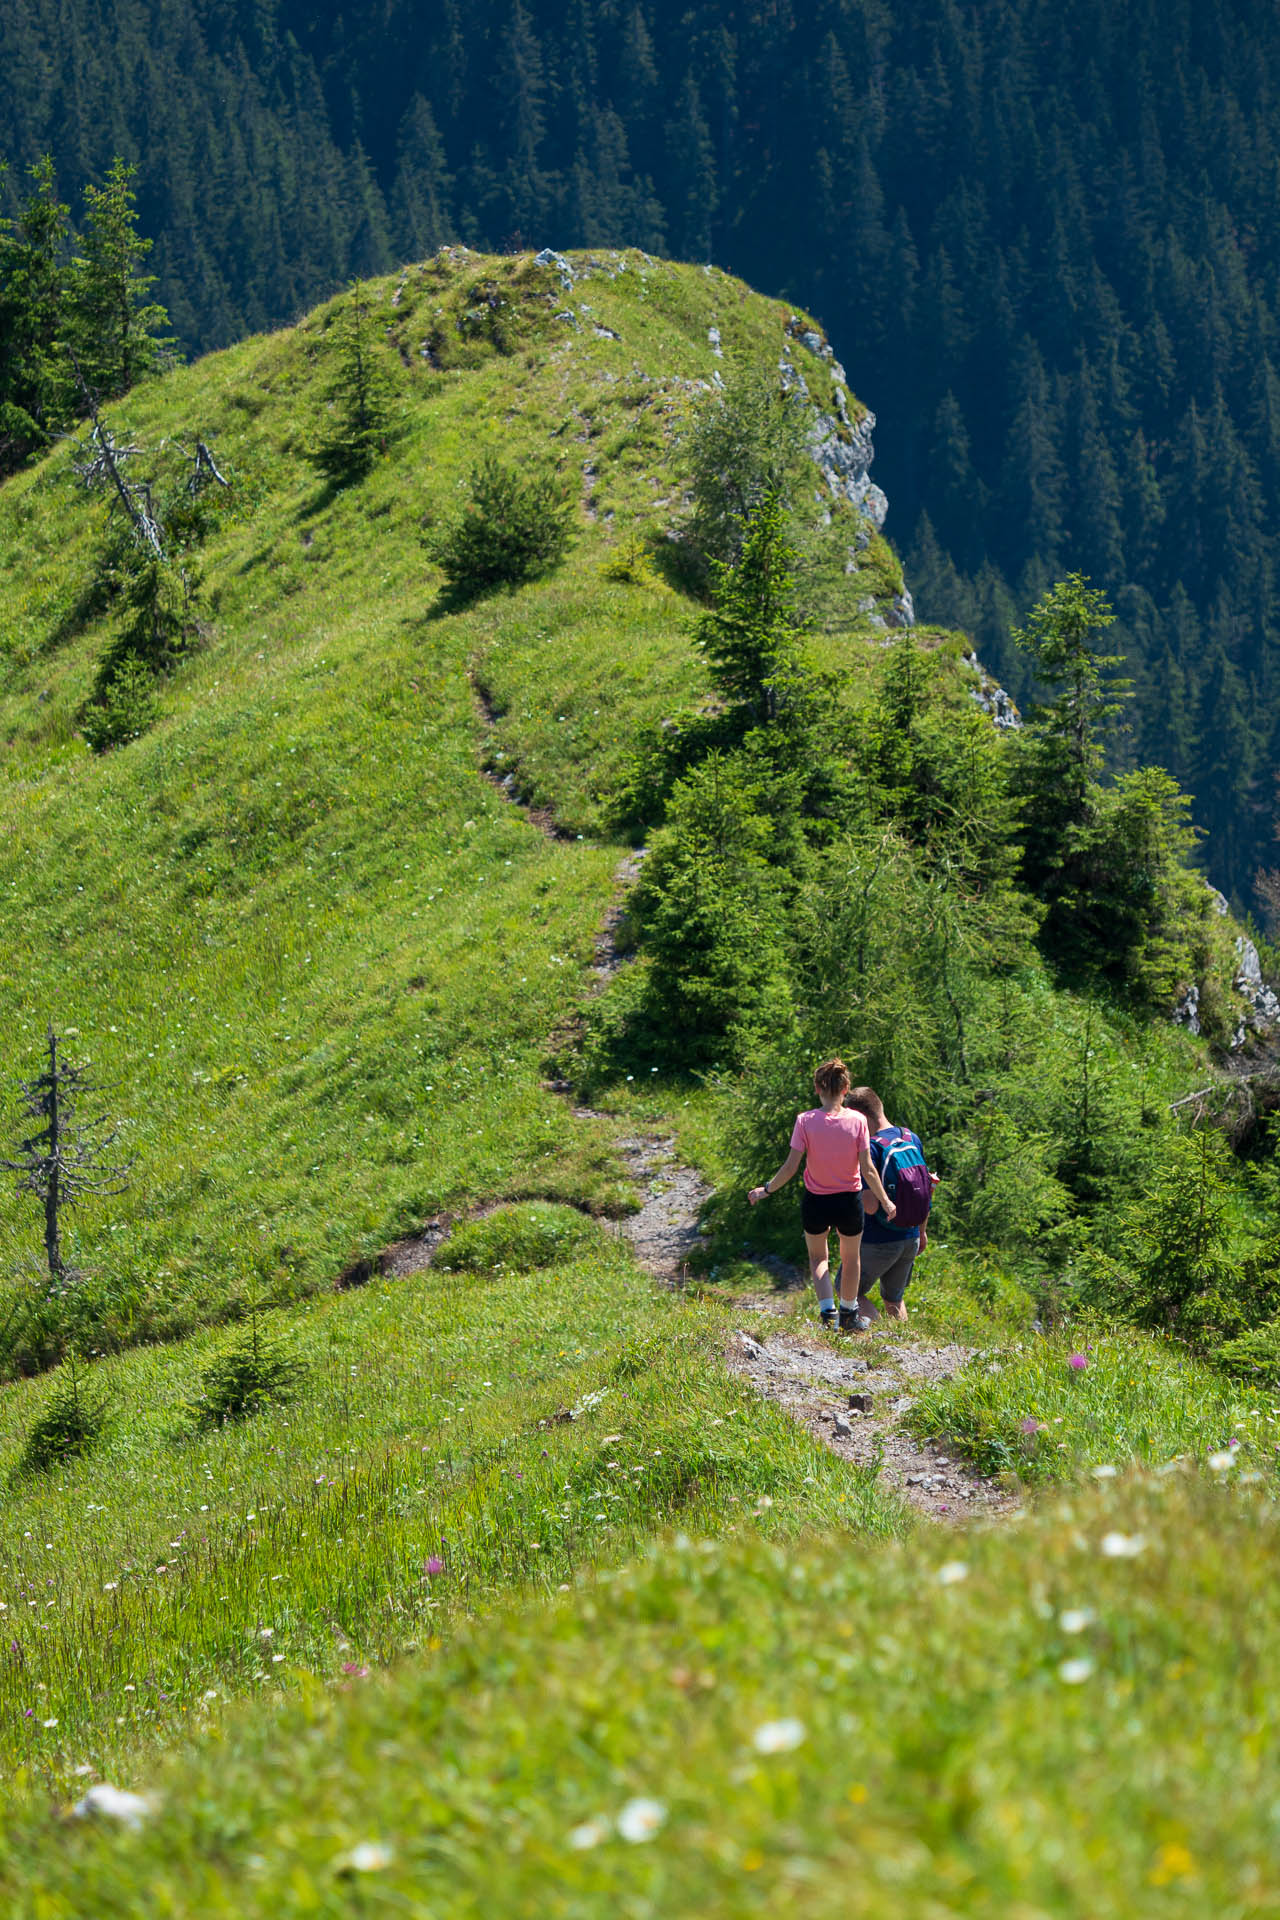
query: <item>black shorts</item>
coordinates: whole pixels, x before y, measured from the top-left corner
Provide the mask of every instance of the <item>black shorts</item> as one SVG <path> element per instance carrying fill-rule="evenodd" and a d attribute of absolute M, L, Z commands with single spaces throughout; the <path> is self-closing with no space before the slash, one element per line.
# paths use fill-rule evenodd
<path fill-rule="evenodd" d="M 859 1237 L 863 1231 L 864 1219 L 861 1192 L 844 1191 L 823 1195 L 815 1194 L 805 1187 L 802 1198 L 802 1227 L 806 1234 L 826 1234 L 833 1228 L 845 1238 Z"/>

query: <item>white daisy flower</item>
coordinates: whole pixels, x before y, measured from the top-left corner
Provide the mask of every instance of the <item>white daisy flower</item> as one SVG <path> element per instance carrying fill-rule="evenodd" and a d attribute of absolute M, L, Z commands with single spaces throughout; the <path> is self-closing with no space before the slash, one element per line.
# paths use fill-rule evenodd
<path fill-rule="evenodd" d="M 364 1842 L 356 1845 L 349 1853 L 346 1863 L 351 1870 L 358 1872 L 370 1872 L 383 1870 L 391 1864 L 393 1857 L 392 1849 L 381 1842 Z"/>
<path fill-rule="evenodd" d="M 641 1797 L 629 1801 L 618 1814 L 616 1823 L 619 1834 L 630 1843 L 637 1844 L 652 1839 L 664 1824 L 667 1816 L 667 1810 L 662 1803 L 651 1798 Z"/>
<path fill-rule="evenodd" d="M 98 1815 L 115 1820 L 136 1831 L 153 1811 L 152 1803 L 148 1798 L 103 1782 L 91 1786 L 72 1809 L 77 1818 Z"/>
<path fill-rule="evenodd" d="M 1140 1535 L 1128 1535 L 1118 1532 L 1109 1532 L 1101 1538 L 1100 1549 L 1105 1558 L 1135 1558 L 1144 1551 L 1146 1544 L 1144 1537 Z"/>
<path fill-rule="evenodd" d="M 755 1730 L 751 1741 L 757 1752 L 764 1754 L 792 1751 L 801 1745 L 806 1737 L 806 1729 L 802 1722 L 794 1717 L 764 1723 Z"/>

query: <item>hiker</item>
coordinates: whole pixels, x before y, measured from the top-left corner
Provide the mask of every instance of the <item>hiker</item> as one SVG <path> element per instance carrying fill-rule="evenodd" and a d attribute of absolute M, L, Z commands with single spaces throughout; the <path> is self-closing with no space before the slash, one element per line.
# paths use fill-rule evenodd
<path fill-rule="evenodd" d="M 916 1257 L 928 1244 L 927 1220 L 937 1176 L 930 1173 L 917 1135 L 888 1121 L 881 1100 L 873 1088 L 856 1086 L 846 1095 L 846 1106 L 867 1119 L 872 1160 L 885 1188 L 896 1204 L 896 1217 L 883 1217 L 879 1211 L 866 1214 L 862 1244 L 857 1312 L 869 1324 L 880 1313 L 869 1295 L 878 1280 L 886 1318 L 903 1323 L 908 1319 L 905 1296 Z"/>
<path fill-rule="evenodd" d="M 823 1325 L 849 1331 L 857 1327 L 864 1181 L 887 1219 L 892 1220 L 895 1210 L 872 1161 L 867 1119 L 861 1112 L 844 1107 L 851 1076 L 841 1059 L 826 1060 L 814 1073 L 814 1088 L 821 1106 L 797 1115 L 788 1156 L 772 1177 L 747 1193 L 752 1206 L 792 1178 L 804 1160 L 801 1216 L 810 1269 Z M 829 1234 L 833 1228 L 838 1234 L 841 1264 L 841 1295 L 838 1308 L 833 1293 L 829 1259 Z"/>

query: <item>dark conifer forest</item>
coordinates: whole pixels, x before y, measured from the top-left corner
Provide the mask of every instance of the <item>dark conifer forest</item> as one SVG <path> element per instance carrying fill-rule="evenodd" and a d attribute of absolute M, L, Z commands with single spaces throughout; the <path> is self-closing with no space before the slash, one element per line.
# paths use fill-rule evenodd
<path fill-rule="evenodd" d="M 22 174 L 48 152 L 74 222 L 84 223 L 83 185 L 104 181 L 116 155 L 135 165 L 140 229 L 156 242 L 148 265 L 181 347 L 192 354 L 288 319 L 334 286 L 455 240 L 479 246 L 627 244 L 722 265 L 821 314 L 855 386 L 879 414 L 877 470 L 922 615 L 971 630 L 989 664 L 1021 694 L 1026 668 L 1008 633 L 1053 578 L 1079 569 L 1111 597 L 1137 695 L 1123 759 L 1162 761 L 1193 792 L 1209 873 L 1242 904 L 1251 900 L 1255 871 L 1276 865 L 1274 776 L 1280 701 L 1274 592 L 1280 495 L 1280 12 L 1259 0 L 1057 1 L 853 0 L 714 0 L 697 8 L 608 0 L 353 0 L 343 9 L 291 0 L 118 0 L 108 18 L 87 0 L 18 0 L 0 13 L 0 108 L 10 213 L 28 189 Z"/>

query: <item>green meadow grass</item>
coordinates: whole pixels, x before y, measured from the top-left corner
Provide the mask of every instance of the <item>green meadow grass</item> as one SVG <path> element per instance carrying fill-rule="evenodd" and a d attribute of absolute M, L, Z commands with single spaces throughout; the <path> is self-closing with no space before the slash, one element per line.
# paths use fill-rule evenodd
<path fill-rule="evenodd" d="M 896 1507 L 723 1371 L 724 1318 L 638 1277 L 625 1245 L 567 1209 L 515 1207 L 460 1229 L 433 1270 L 314 1300 L 263 1318 L 262 1331 L 307 1368 L 293 1402 L 263 1415 L 203 1432 L 194 1418 L 201 1370 L 226 1340 L 209 1334 L 100 1363 L 93 1378 L 112 1408 L 107 1435 L 90 1457 L 43 1474 L 18 1473 L 23 1438 L 53 1383 L 28 1381 L 0 1399 L 0 1477 L 6 1489 L 0 1595 L 0 1772 L 65 1781 L 77 1763 L 106 1764 L 184 1733 L 219 1700 L 367 1665 L 380 1667 L 439 1638 L 512 1591 L 545 1595 L 586 1567 L 628 1558 L 666 1524 L 716 1529 L 741 1521 L 770 1534 L 816 1525 L 881 1535 L 903 1524 Z"/>
<path fill-rule="evenodd" d="M 922 1392 L 909 1413 L 910 1426 L 921 1436 L 941 1440 L 986 1472 L 1011 1471 L 1030 1484 L 1067 1480 L 1085 1469 L 1165 1462 L 1177 1455 L 1198 1460 L 1237 1451 L 1241 1471 L 1275 1470 L 1280 1452 L 1280 1411 L 1263 1395 L 1232 1382 L 1158 1338 L 1123 1329 L 1090 1329 L 993 1348 L 979 1354 L 951 1380 Z"/>
<path fill-rule="evenodd" d="M 313 1686 L 277 1716 L 234 1714 L 144 1782 L 154 1809 L 138 1834 L 33 1808 L 7 1824 L 0 1858 L 8 1911 L 18 1916 L 423 1913 L 580 1916 L 793 1913 L 807 1916 L 1131 1920 L 1134 1915 L 1241 1920 L 1275 1910 L 1279 1790 L 1272 1695 L 1280 1628 L 1274 1597 L 1276 1508 L 1256 1490 L 1229 1491 L 1177 1473 L 1113 1482 L 961 1540 L 934 1532 L 873 1553 L 849 1539 L 794 1543 L 668 1538 L 628 1569 L 600 1573 L 541 1609 L 496 1614 L 414 1669 L 340 1688 Z"/>
<path fill-rule="evenodd" d="M 949 1244 L 944 1205 L 910 1297 L 918 1334 L 984 1347 L 984 1357 L 917 1403 L 916 1422 L 985 1465 L 1043 1479 L 1231 1450 L 1235 1491 L 1179 1471 L 1108 1479 L 987 1534 L 927 1538 L 889 1497 L 725 1372 L 726 1296 L 764 1284 L 727 1228 L 688 1294 L 655 1288 L 600 1220 L 635 1203 L 613 1140 L 622 1126 L 673 1134 L 681 1154 L 725 1185 L 727 1085 L 658 1079 L 609 1089 L 606 1116 L 581 1115 L 545 1085 L 549 1038 L 580 1003 L 624 844 L 610 836 L 613 802 L 641 732 L 709 695 L 675 540 L 685 508 L 678 439 L 688 406 L 722 370 L 777 363 L 791 311 L 716 272 L 600 252 L 571 291 L 553 270 L 451 252 L 374 288 L 398 391 L 396 434 L 367 482 L 334 494 L 309 467 L 335 307 L 137 390 L 113 416 L 144 445 L 200 431 L 237 476 L 237 500 L 204 547 L 205 626 L 143 740 L 95 760 L 76 723 L 117 616 L 87 609 L 100 512 L 72 485 L 66 449 L 0 488 L 0 1009 L 8 1077 L 35 1069 L 49 1020 L 102 1081 L 131 1167 L 129 1190 L 71 1216 L 70 1252 L 88 1277 L 57 1325 L 30 1310 L 38 1218 L 0 1190 L 0 1777 L 3 1910 L 21 1916 L 494 1912 L 586 1916 L 768 1911 L 1035 1920 L 1273 1911 L 1276 1789 L 1265 1679 L 1275 1664 L 1275 1543 L 1270 1412 L 1155 1342 L 1096 1334 L 1078 1374 L 1060 1341 L 1031 1341 L 1032 1298 L 1005 1267 Z M 575 547 L 550 579 L 466 605 L 445 596 L 421 546 L 482 451 L 556 464 L 582 501 Z M 264 1329 L 305 1367 L 292 1402 L 238 1425 L 198 1430 L 199 1381 L 254 1301 Z M 11 1377 L 54 1362 L 71 1332 L 87 1341 L 111 1420 L 89 1457 L 38 1476 L 18 1471 L 24 1440 L 58 1380 Z M 460 1221 L 431 1271 L 333 1291 L 392 1242 L 444 1214 Z M 137 1837 L 62 1817 L 95 1777 L 154 1794 L 156 1813 Z M 816 581 L 815 658 L 847 669 L 850 698 L 879 652 Z M 1133 1045 L 1158 1101 L 1192 1049 L 1173 1035 Z M 633 534 L 653 553 L 656 583 L 621 584 L 604 567 Z M 874 539 L 857 591 L 896 592 L 897 561 Z M 827 365 L 793 345 L 815 400 L 832 404 Z M 823 562 L 843 579 L 839 516 Z M 487 773 L 551 819 L 528 820 Z"/>

